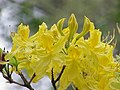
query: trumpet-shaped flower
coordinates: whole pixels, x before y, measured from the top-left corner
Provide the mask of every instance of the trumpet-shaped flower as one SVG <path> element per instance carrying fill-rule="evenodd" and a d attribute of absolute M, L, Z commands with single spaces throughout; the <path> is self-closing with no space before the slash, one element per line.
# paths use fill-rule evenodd
<path fill-rule="evenodd" d="M 17 70 L 21 70 L 26 69 L 26 70 L 31 78 L 34 73 L 36 75 L 33 80 L 33 82 L 36 82 L 46 75 L 50 78 L 52 78 L 51 75 L 51 70 L 55 69 L 54 70 L 54 75 L 56 79 L 60 72 L 64 64 L 66 66 L 58 84 L 59 87 L 58 90 L 64 90 L 71 84 L 79 90 L 111 90 L 116 87 L 118 90 L 119 86 L 118 88 L 119 83 L 117 82 L 116 81 L 116 72 L 119 72 L 115 69 L 117 64 L 118 63 L 114 62 L 113 53 L 114 48 L 110 43 L 106 43 L 101 40 L 102 33 L 99 29 L 95 29 L 94 24 L 86 17 L 85 16 L 83 27 L 83 29 L 81 33 L 77 33 L 78 25 L 77 21 L 74 14 L 72 14 L 69 19 L 68 23 L 68 27 L 64 28 L 63 27 L 63 23 L 64 25 L 65 18 L 59 20 L 57 24 L 58 25 L 54 24 L 48 31 L 47 25 L 44 23 L 41 24 L 37 33 L 31 36 L 29 36 L 29 31 L 30 33 L 29 27 L 22 24 L 19 25 L 17 33 L 13 33 L 12 38 L 13 42 L 13 46 L 11 52 L 6 55 L 6 60 L 9 60 L 9 62 L 12 66 L 17 67 Z M 86 40 L 84 37 L 88 32 L 90 35 Z M 110 41 L 111 42 L 112 38 Z"/>

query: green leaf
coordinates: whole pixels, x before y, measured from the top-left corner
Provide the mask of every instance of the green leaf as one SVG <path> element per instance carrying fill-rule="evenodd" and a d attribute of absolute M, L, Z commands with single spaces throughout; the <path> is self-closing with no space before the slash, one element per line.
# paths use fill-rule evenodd
<path fill-rule="evenodd" d="M 2 55 L 2 49 L 0 47 L 0 59 Z"/>
<path fill-rule="evenodd" d="M 0 53 L 2 53 L 2 49 L 0 47 Z"/>
<path fill-rule="evenodd" d="M 16 58 L 16 56 L 15 58 L 14 56 L 10 58 L 9 64 L 10 64 L 16 67 L 17 68 L 19 64 L 19 63 Z"/>
<path fill-rule="evenodd" d="M 120 90 L 120 82 L 112 82 L 111 85 L 114 89 Z"/>

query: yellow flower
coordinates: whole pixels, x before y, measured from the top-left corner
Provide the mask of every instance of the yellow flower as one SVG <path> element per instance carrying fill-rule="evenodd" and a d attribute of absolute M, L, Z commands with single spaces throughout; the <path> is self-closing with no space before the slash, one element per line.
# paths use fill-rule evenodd
<path fill-rule="evenodd" d="M 29 26 L 26 26 L 22 24 L 21 23 L 18 27 L 18 32 L 16 33 L 13 34 L 15 35 L 11 35 L 13 42 L 13 46 L 11 51 L 15 51 L 15 50 L 19 48 L 17 47 L 23 46 L 23 48 L 26 43 L 29 37 L 29 35 L 30 29 L 29 31 Z M 12 34 L 12 33 L 11 32 L 11 34 Z"/>
<path fill-rule="evenodd" d="M 78 25 L 77 21 L 74 14 L 72 14 L 69 19 L 68 22 L 68 27 L 64 28 L 63 27 L 63 23 L 64 25 L 65 18 L 59 20 L 58 23 L 53 25 L 48 31 L 47 26 L 44 22 L 39 26 L 39 29 L 37 33 L 31 36 L 29 36 L 29 31 L 30 33 L 29 27 L 22 24 L 19 25 L 17 33 L 13 33 L 12 38 L 13 42 L 13 46 L 11 52 L 6 55 L 6 59 L 12 61 L 18 62 L 18 70 L 21 70 L 26 69 L 26 70 L 31 78 L 34 73 L 36 74 L 35 79 L 34 77 L 33 82 L 37 82 L 38 81 L 46 75 L 50 78 L 51 78 L 51 73 L 52 67 L 54 70 L 54 74 L 55 78 L 57 77 L 60 72 L 63 65 L 67 66 L 64 70 L 60 79 L 59 86 L 58 90 L 64 90 L 71 84 L 76 87 L 80 90 L 111 90 L 110 86 L 115 87 L 120 88 L 118 87 L 119 83 L 115 82 L 115 77 L 117 70 L 115 70 L 117 63 L 114 62 L 113 53 L 114 48 L 110 43 L 106 43 L 101 40 L 102 33 L 99 29 L 95 29 L 94 24 L 86 17 L 85 16 L 83 27 L 83 29 L 81 33 L 77 33 Z M 84 37 L 88 32 L 91 36 L 86 39 Z M 16 58 L 13 60 L 10 59 L 14 57 Z M 109 41 L 111 42 L 113 38 Z"/>
<path fill-rule="evenodd" d="M 51 75 L 50 72 L 51 74 L 51 69 L 54 68 L 55 68 L 54 71 L 54 73 L 58 72 L 62 69 L 61 68 L 60 69 L 61 65 L 63 62 L 62 58 L 64 57 L 64 54 L 60 53 L 60 52 L 64 46 L 67 40 L 67 37 L 61 36 L 57 42 L 56 43 L 54 42 L 53 41 L 52 35 L 51 37 L 49 34 L 44 34 L 46 35 L 41 36 L 41 44 L 44 51 L 45 49 L 46 53 L 42 55 L 40 54 L 41 52 L 38 53 L 38 58 L 40 58 L 40 60 L 38 62 L 34 71 L 36 74 L 36 76 L 34 80 L 33 81 L 35 82 L 42 78 L 43 76 L 48 74 Z"/>
<path fill-rule="evenodd" d="M 102 33 L 98 30 L 94 28 L 94 24 L 87 18 L 85 18 L 85 20 L 83 30 L 80 34 L 75 33 L 75 35 L 67 51 L 68 54 L 65 59 L 66 63 L 66 68 L 62 76 L 60 81 L 60 85 L 59 90 L 64 90 L 72 83 L 80 90 L 111 90 L 110 86 L 110 82 L 112 82 L 108 79 L 112 79 L 114 77 L 115 73 L 114 67 L 111 67 L 116 65 L 116 63 L 114 63 L 113 54 L 113 49 L 114 49 L 112 45 L 108 45 L 108 43 L 105 43 L 101 41 L 101 37 Z M 89 31 L 90 32 L 90 36 L 88 39 L 84 39 L 84 35 Z M 105 80 L 103 84 L 101 84 L 103 80 Z M 106 79 L 103 78 L 105 77 Z"/>
<path fill-rule="evenodd" d="M 29 26 L 26 26 L 21 23 L 18 28 L 18 34 L 20 38 L 21 36 L 21 40 L 25 41 L 28 40 L 30 29 L 29 31 Z"/>

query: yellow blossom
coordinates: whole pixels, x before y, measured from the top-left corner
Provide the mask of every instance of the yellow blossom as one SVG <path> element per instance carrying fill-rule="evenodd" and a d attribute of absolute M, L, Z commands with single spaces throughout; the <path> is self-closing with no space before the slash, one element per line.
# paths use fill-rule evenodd
<path fill-rule="evenodd" d="M 113 55 L 113 53 L 114 47 L 108 43 L 103 42 L 101 38 L 102 34 L 102 33 L 99 29 L 95 29 L 93 22 L 92 22 L 86 17 L 85 17 L 82 32 L 77 34 L 78 24 L 74 14 L 72 14 L 69 19 L 68 22 L 68 26 L 65 28 L 63 28 L 63 23 L 64 25 L 65 18 L 59 20 L 57 24 L 54 24 L 49 30 L 44 22 L 39 26 L 39 28 L 38 32 L 31 36 L 29 36 L 30 31 L 28 26 L 21 24 L 18 27 L 18 31 L 12 35 L 13 45 L 11 52 L 6 55 L 6 60 L 10 60 L 9 63 L 14 66 L 16 66 L 13 64 L 17 63 L 17 66 L 18 70 L 26 70 L 30 78 L 35 72 L 35 77 L 32 82 L 36 82 L 38 81 L 46 75 L 50 78 L 51 78 L 51 70 L 54 69 L 54 76 L 56 79 L 60 72 L 64 64 L 66 66 L 58 84 L 58 90 L 64 90 L 71 84 L 73 84 L 73 86 L 78 88 L 78 90 L 111 90 L 116 87 L 118 90 L 119 88 L 119 84 L 116 80 L 116 74 L 117 70 L 115 69 L 117 64 L 114 60 Z M 90 35 L 86 40 L 84 37 L 88 32 Z M 109 41 L 113 40 L 113 38 Z"/>

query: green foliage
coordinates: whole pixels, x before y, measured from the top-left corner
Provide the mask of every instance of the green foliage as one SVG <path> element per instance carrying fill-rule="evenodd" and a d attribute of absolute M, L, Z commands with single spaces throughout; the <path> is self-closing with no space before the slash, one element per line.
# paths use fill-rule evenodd
<path fill-rule="evenodd" d="M 0 49 L 0 59 L 2 56 L 2 52 L 3 52 L 1 48 Z"/>
<path fill-rule="evenodd" d="M 11 57 L 9 60 L 9 64 L 13 66 L 17 69 L 17 68 L 19 64 L 19 63 L 16 59 L 16 57 Z"/>

